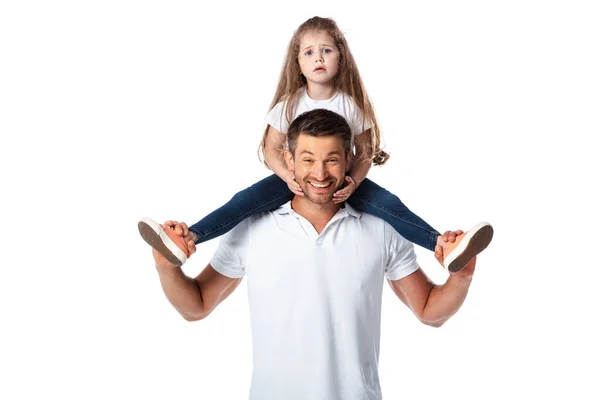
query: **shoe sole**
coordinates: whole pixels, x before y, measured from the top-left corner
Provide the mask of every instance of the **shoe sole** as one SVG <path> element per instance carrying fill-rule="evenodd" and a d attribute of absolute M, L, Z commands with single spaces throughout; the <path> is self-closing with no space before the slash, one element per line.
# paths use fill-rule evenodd
<path fill-rule="evenodd" d="M 458 254 L 455 259 L 449 261 L 447 268 L 449 272 L 458 272 L 464 268 L 471 259 L 483 251 L 490 243 L 493 237 L 493 229 L 491 225 L 487 223 L 480 223 L 467 232 L 466 236 L 452 253 L 457 252 Z"/>
<path fill-rule="evenodd" d="M 187 257 L 183 251 L 173 242 L 158 223 L 148 218 L 142 218 L 138 223 L 138 227 L 140 234 L 145 241 L 167 259 L 172 264 L 178 267 L 184 264 Z"/>

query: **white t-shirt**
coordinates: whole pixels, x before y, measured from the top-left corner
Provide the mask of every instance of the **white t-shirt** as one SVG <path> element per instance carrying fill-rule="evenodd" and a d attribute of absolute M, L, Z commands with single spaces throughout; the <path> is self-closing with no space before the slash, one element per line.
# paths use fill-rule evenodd
<path fill-rule="evenodd" d="M 357 135 L 371 128 L 371 122 L 365 119 L 363 125 L 363 116 L 361 111 L 356 105 L 352 98 L 342 92 L 338 91 L 330 99 L 322 100 L 315 100 L 310 98 L 305 87 L 300 89 L 301 91 L 298 102 L 292 121 L 298 116 L 303 113 L 315 109 L 326 109 L 337 113 L 345 118 L 351 128 L 353 134 Z M 286 106 L 282 101 L 274 106 L 265 118 L 266 122 L 275 129 L 283 134 L 287 134 L 290 124 L 287 119 L 286 114 Z"/>
<path fill-rule="evenodd" d="M 354 210 L 347 203 L 331 220 L 319 235 L 308 221 L 293 210 L 290 202 L 275 210 L 248 218 L 223 237 L 210 263 L 216 271 L 230 278 L 247 277 L 247 283 L 253 345 L 253 373 L 249 399 L 324 400 L 352 400 L 381 399 L 378 369 L 382 291 L 384 279 L 397 280 L 414 273 L 418 268 L 413 246 L 383 220 Z"/>

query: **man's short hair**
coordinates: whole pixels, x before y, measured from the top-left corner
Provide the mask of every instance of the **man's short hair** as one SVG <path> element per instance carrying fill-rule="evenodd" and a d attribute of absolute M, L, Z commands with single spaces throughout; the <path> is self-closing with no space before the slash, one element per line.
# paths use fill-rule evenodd
<path fill-rule="evenodd" d="M 352 150 L 352 134 L 351 129 L 344 117 L 334 112 L 324 109 L 314 109 L 303 113 L 293 120 L 288 130 L 287 137 L 289 151 L 294 155 L 299 135 L 303 134 L 315 137 L 328 136 L 336 136 L 341 137 L 346 155 Z"/>

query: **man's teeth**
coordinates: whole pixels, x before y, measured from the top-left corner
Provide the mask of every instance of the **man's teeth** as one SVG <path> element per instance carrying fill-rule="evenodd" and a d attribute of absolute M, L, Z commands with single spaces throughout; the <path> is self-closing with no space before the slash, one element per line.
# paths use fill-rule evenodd
<path fill-rule="evenodd" d="M 323 184 L 319 184 L 312 182 L 308 182 L 312 185 L 318 188 L 324 188 L 328 186 L 329 186 L 330 183 Z"/>

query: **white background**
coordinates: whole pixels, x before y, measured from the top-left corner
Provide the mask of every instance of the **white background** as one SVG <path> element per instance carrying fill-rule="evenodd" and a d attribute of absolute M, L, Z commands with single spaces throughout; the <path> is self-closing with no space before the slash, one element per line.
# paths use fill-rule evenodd
<path fill-rule="evenodd" d="M 458 314 L 439 330 L 421 325 L 385 285 L 380 370 L 384 399 L 470 399 L 599 398 L 598 369 L 599 346 L 597 281 L 599 277 L 598 146 L 594 137 L 600 133 L 600 14 L 592 1 L 443 1 L 381 3 L 376 1 L 233 2 L 151 1 L 56 2 L 6 1 L 0 7 L 1 258 L 0 293 L 0 399 L 142 399 L 247 399 L 251 372 L 251 345 L 245 283 L 206 320 L 189 324 L 174 311 L 162 293 L 149 248 L 138 235 L 136 223 L 141 216 L 195 222 L 243 188 L 269 174 L 255 156 L 289 39 L 297 26 L 314 14 L 334 18 L 346 36 L 378 115 L 390 159 L 386 166 L 372 170 L 370 177 L 399 196 L 408 206 L 439 230 L 466 229 L 483 219 L 494 223 L 495 240 L 481 256 L 468 299 Z M 183 270 L 192 276 L 200 272 L 216 249 L 217 240 L 202 245 Z M 427 251 L 417 249 L 423 269 L 438 283 L 448 276 Z"/>

